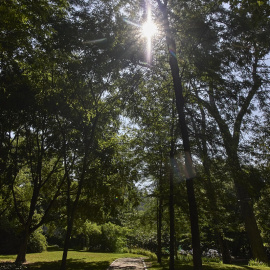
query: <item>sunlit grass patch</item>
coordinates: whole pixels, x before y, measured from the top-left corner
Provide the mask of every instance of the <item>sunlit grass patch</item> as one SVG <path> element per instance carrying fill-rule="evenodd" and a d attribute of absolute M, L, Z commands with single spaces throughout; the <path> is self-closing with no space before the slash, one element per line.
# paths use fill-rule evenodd
<path fill-rule="evenodd" d="M 68 252 L 67 269 L 74 270 L 82 270 L 86 269 L 97 270 L 106 270 L 111 263 L 118 258 L 127 257 L 141 257 L 143 254 L 117 253 L 95 253 L 83 251 L 78 251 L 72 250 Z M 29 270 L 58 270 L 60 266 L 62 257 L 62 251 L 49 248 L 47 252 L 27 254 L 26 258 L 28 262 L 25 264 Z M 0 255 L 0 263 L 8 261 L 10 262 L 14 262 L 16 258 L 16 255 Z"/>

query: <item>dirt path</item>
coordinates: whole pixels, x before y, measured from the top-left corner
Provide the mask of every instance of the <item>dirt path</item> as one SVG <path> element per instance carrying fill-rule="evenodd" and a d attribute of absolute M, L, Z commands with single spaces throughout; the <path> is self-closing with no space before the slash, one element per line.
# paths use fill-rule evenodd
<path fill-rule="evenodd" d="M 107 270 L 147 270 L 144 260 L 141 258 L 121 258 L 114 261 Z"/>

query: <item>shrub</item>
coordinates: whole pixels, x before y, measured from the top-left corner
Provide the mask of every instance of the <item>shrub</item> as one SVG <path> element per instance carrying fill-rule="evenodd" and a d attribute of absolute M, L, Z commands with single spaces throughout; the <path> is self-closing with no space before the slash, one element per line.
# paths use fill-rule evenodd
<path fill-rule="evenodd" d="M 204 262 L 213 262 L 220 263 L 222 262 L 221 257 L 222 257 L 217 250 L 213 249 L 208 249 L 208 251 L 204 252 L 203 251 L 202 258 Z"/>
<path fill-rule="evenodd" d="M 27 248 L 27 252 L 30 253 L 39 253 L 46 250 L 47 246 L 47 242 L 46 238 L 43 234 L 41 229 L 37 230 L 33 233 L 31 235 L 29 239 L 28 245 Z"/>
<path fill-rule="evenodd" d="M 126 246 L 126 237 L 127 231 L 126 229 L 122 227 L 109 222 L 102 225 L 101 226 L 102 234 L 101 245 L 102 251 L 111 252 L 115 252 L 119 251 Z"/>
<path fill-rule="evenodd" d="M 259 260 L 255 259 L 256 260 L 250 259 L 252 260 L 249 260 L 248 266 L 256 266 L 254 267 L 260 266 L 267 267 L 268 266 L 267 263 L 260 262 Z"/>
<path fill-rule="evenodd" d="M 156 260 L 157 258 L 156 254 L 148 250 L 143 249 L 139 248 L 133 248 L 135 249 L 130 249 L 130 253 L 142 255 L 147 256 L 148 258 L 152 260 Z"/>

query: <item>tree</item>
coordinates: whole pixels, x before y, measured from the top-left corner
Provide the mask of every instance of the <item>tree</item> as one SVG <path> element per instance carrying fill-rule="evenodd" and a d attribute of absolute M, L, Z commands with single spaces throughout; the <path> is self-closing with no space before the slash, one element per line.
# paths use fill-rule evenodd
<path fill-rule="evenodd" d="M 1 79 L 1 101 L 6 104 L 1 108 L 1 145 L 1 167 L 5 186 L 12 194 L 15 211 L 22 226 L 22 234 L 20 250 L 16 262 L 21 264 L 25 259 L 27 241 L 31 233 L 48 220 L 50 210 L 59 194 L 62 181 L 58 171 L 61 155 L 57 150 L 59 140 L 52 141 L 53 137 L 52 132 L 55 136 L 55 118 L 48 116 L 48 108 L 43 94 L 48 90 L 49 77 L 48 72 L 37 79 L 36 75 L 41 75 L 42 63 L 42 54 L 46 49 L 45 43 L 49 41 L 53 32 L 53 28 L 50 22 L 54 19 L 63 17 L 65 13 L 66 1 L 53 1 L 40 3 L 36 2 L 30 5 L 24 1 L 12 1 L 7 4 L 5 0 L 1 5 Z M 56 182 L 54 193 L 46 199 L 43 198 L 46 188 L 52 181 Z M 44 215 L 37 215 L 42 198 L 44 202 Z M 11 193 L 5 193 L 6 199 Z M 26 189 L 30 194 L 25 194 Z M 42 84 L 41 79 L 45 79 Z"/>
<path fill-rule="evenodd" d="M 247 176 L 242 168 L 241 159 L 239 154 L 239 150 L 244 134 L 248 137 L 247 126 L 247 121 L 255 115 L 251 113 L 255 108 L 253 103 L 257 93 L 264 90 L 264 79 L 263 66 L 265 66 L 264 59 L 268 52 L 265 42 L 267 33 L 265 30 L 270 21 L 264 16 L 267 12 L 267 8 L 258 8 L 258 2 L 255 6 L 250 4 L 245 4 L 238 7 L 233 6 L 230 10 L 222 9 L 218 24 L 215 15 L 209 17 L 208 23 L 201 22 L 204 30 L 205 36 L 209 35 L 208 43 L 203 44 L 206 40 L 199 35 L 196 39 L 199 45 L 197 45 L 196 58 L 192 61 L 197 68 L 194 74 L 199 74 L 200 80 L 196 81 L 195 88 L 200 90 L 198 102 L 204 106 L 215 120 L 219 128 L 223 141 L 227 156 L 227 160 L 234 182 L 250 242 L 253 256 L 259 260 L 263 261 L 267 261 L 266 255 L 256 222 L 250 197 L 246 184 Z M 203 82 L 207 88 L 199 87 Z M 202 63 L 208 63 L 206 66 Z M 217 32 L 219 28 L 219 35 Z"/>
<path fill-rule="evenodd" d="M 170 27 L 168 13 L 168 2 L 166 1 L 162 2 L 158 0 L 158 3 L 160 11 L 163 16 L 163 21 L 166 37 L 166 41 L 169 53 L 169 62 L 173 79 L 174 88 L 175 92 L 176 106 L 178 114 L 179 119 L 179 123 L 182 136 L 184 151 L 185 155 L 186 177 L 186 182 L 189 205 L 190 217 L 192 236 L 193 258 L 194 269 L 202 269 L 201 253 L 200 246 L 200 239 L 197 208 L 194 190 L 193 178 L 195 178 L 190 148 L 189 138 L 187 126 L 185 118 L 184 105 L 184 99 L 183 94 L 182 83 L 179 71 L 179 67 L 177 59 L 175 55 L 176 49 L 176 44 Z"/>

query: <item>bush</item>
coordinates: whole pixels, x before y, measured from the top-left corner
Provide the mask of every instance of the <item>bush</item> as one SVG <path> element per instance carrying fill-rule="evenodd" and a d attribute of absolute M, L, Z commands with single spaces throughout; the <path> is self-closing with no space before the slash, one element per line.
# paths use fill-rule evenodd
<path fill-rule="evenodd" d="M 14 223 L 5 218 L 3 218 L 0 222 L 0 254 L 17 254 L 19 250 L 20 234 L 20 232 L 16 223 Z M 37 230 L 30 236 L 28 243 L 27 250 L 27 252 L 32 253 L 38 253 L 43 251 L 46 250 L 47 244 L 46 238 L 43 234 L 41 228 Z"/>
<path fill-rule="evenodd" d="M 266 264 L 268 263 L 265 263 L 261 262 L 256 259 L 255 260 L 251 259 L 252 260 L 249 260 L 248 266 L 256 266 L 254 267 L 261 266 L 265 267 L 270 266 Z"/>
<path fill-rule="evenodd" d="M 156 254 L 148 250 L 143 249 L 139 248 L 133 248 L 135 249 L 131 249 L 130 252 L 130 253 L 142 255 L 147 256 L 149 259 L 153 260 L 157 260 L 157 258 Z"/>
<path fill-rule="evenodd" d="M 116 225 L 110 222 L 100 225 L 98 225 L 87 220 L 79 232 L 75 239 L 73 239 L 73 248 L 78 247 L 81 249 L 85 247 L 88 250 L 94 252 L 122 252 L 126 250 L 127 245 L 127 241 L 126 236 L 128 232 L 126 228 Z"/>
<path fill-rule="evenodd" d="M 31 235 L 29 239 L 28 245 L 27 248 L 27 252 L 30 253 L 40 253 L 46 250 L 47 246 L 47 242 L 46 238 L 43 234 L 41 229 L 37 230 L 33 233 Z"/>
<path fill-rule="evenodd" d="M 103 224 L 101 227 L 102 234 L 101 243 L 101 247 L 102 251 L 110 252 L 114 252 L 121 251 L 125 246 L 126 248 L 126 237 L 127 231 L 126 229 L 122 227 L 109 222 L 110 223 Z"/>
<path fill-rule="evenodd" d="M 222 262 L 221 257 L 222 257 L 217 250 L 213 249 L 209 249 L 207 252 L 203 252 L 202 257 L 203 261 L 206 262 L 213 262 L 220 263 Z"/>

